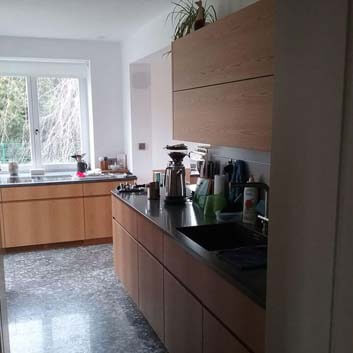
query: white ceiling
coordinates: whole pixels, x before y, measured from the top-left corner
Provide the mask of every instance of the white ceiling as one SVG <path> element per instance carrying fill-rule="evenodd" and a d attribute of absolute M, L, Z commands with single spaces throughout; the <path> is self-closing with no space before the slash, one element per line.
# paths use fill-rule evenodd
<path fill-rule="evenodd" d="M 171 0 L 0 0 L 0 35 L 48 38 L 82 39 L 118 41 L 133 33 L 141 26 L 147 23 L 156 16 L 168 10 L 171 6 Z"/>

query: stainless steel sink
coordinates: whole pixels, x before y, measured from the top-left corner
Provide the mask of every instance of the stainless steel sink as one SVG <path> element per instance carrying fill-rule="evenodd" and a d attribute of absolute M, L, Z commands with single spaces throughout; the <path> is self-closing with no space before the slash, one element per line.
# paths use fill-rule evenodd
<path fill-rule="evenodd" d="M 206 250 L 211 251 L 215 251 L 245 247 L 249 247 L 263 245 L 267 243 L 265 239 L 238 223 L 224 223 L 222 224 L 206 225 L 177 228 L 180 232 Z"/>

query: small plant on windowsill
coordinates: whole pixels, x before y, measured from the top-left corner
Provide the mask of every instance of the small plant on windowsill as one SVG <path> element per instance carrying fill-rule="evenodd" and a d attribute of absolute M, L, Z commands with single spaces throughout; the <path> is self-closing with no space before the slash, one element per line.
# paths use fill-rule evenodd
<path fill-rule="evenodd" d="M 167 17 L 167 21 L 170 20 L 175 27 L 173 36 L 174 40 L 181 38 L 187 35 L 193 31 L 201 28 L 208 23 L 212 23 L 217 21 L 217 16 L 216 11 L 213 5 L 209 5 L 206 0 L 204 7 L 202 5 L 202 1 L 196 1 L 194 4 L 193 0 L 180 0 L 177 2 L 171 2 L 174 6 L 173 10 L 169 13 Z"/>

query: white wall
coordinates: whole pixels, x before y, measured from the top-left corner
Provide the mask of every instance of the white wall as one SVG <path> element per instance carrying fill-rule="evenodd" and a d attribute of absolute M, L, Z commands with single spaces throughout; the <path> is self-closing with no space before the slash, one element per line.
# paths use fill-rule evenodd
<path fill-rule="evenodd" d="M 167 145 L 183 142 L 172 139 L 172 93 L 171 70 L 171 59 L 170 55 L 164 55 L 170 48 L 166 48 L 139 61 L 130 65 L 131 127 L 132 160 L 134 167 L 134 173 L 139 177 L 139 182 L 144 183 L 150 182 L 152 178 L 152 170 L 157 169 L 164 169 L 167 165 L 170 159 L 164 147 Z M 146 150 L 138 150 L 138 144 L 142 142 L 146 144 Z M 186 143 L 190 150 L 197 145 L 193 143 Z M 189 165 L 189 159 L 185 158 L 184 163 L 187 168 Z"/>
<path fill-rule="evenodd" d="M 128 164 L 137 175 L 133 161 L 134 148 L 132 138 L 132 131 L 135 127 L 132 126 L 131 112 L 131 98 L 130 77 L 129 72 L 130 68 L 130 64 L 137 62 L 165 48 L 169 47 L 172 39 L 173 29 L 170 21 L 166 22 L 167 12 L 165 12 L 152 19 L 150 23 L 144 26 L 127 38 L 122 43 L 122 65 L 123 87 L 123 117 L 124 121 L 125 149 L 128 155 Z M 219 18 L 220 18 L 254 2 L 254 0 L 215 0 L 211 2 L 215 5 Z M 170 121 L 168 126 L 164 125 L 159 128 L 157 124 L 153 129 L 154 139 L 159 136 L 172 135 L 172 122 Z M 164 82 L 156 82 L 156 85 L 170 85 L 170 69 L 163 65 L 159 69 L 155 67 L 154 69 L 163 71 L 164 77 L 160 76 L 156 79 L 167 80 Z M 164 164 L 165 159 L 159 162 L 159 158 L 163 158 L 163 155 L 154 150 L 153 155 L 153 166 Z M 160 99 L 161 104 L 160 108 L 161 112 L 165 110 L 170 110 L 167 106 L 169 103 L 168 99 L 164 100 Z M 157 99 L 152 95 L 152 100 Z M 160 112 L 155 112 L 158 116 Z"/>
<path fill-rule="evenodd" d="M 138 63 L 130 65 L 131 98 L 131 118 L 132 132 L 131 136 L 132 146 L 132 153 L 134 168 L 134 173 L 139 177 L 139 183 L 146 183 L 151 181 L 152 177 L 152 135 L 151 112 L 151 88 L 150 65 L 148 64 Z M 138 150 L 138 143 L 146 143 L 146 150 Z"/>
<path fill-rule="evenodd" d="M 121 87 L 121 53 L 120 44 L 95 41 L 61 40 L 7 37 L 0 37 L 0 57 L 22 57 L 37 58 L 60 59 L 82 59 L 90 61 L 91 74 L 92 106 L 94 150 L 94 158 L 97 163 L 98 156 L 116 156 L 116 153 L 124 150 L 123 133 Z"/>

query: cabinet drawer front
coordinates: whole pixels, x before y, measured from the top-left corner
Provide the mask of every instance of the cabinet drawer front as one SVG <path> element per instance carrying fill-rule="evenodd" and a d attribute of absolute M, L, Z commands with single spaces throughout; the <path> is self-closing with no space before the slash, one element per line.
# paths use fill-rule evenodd
<path fill-rule="evenodd" d="M 43 200 L 5 203 L 3 205 L 5 244 L 6 247 L 10 247 L 34 245 L 84 240 L 84 224 L 83 219 L 84 215 L 83 208 L 83 200 L 79 198 L 71 199 Z"/>
<path fill-rule="evenodd" d="M 164 241 L 164 263 L 171 273 L 176 277 L 217 317 L 239 338 L 256 353 L 264 353 L 265 349 L 265 311 L 235 287 L 222 278 L 218 274 L 188 253 L 171 238 L 165 236 Z"/>
<path fill-rule="evenodd" d="M 164 235 L 162 231 L 155 225 L 142 216 L 137 215 L 137 220 L 138 240 L 141 244 L 145 246 L 148 251 L 153 255 L 161 262 L 163 262 L 163 239 Z"/>
<path fill-rule="evenodd" d="M 84 196 L 93 196 L 106 195 L 110 195 L 111 191 L 120 183 L 116 182 L 98 182 L 96 183 L 87 183 L 83 184 L 83 192 Z"/>
<path fill-rule="evenodd" d="M 108 195 L 104 196 L 100 196 L 88 197 L 84 198 L 85 227 L 86 239 L 93 239 L 111 237 L 112 235 L 112 210 L 111 197 Z"/>
<path fill-rule="evenodd" d="M 228 330 L 210 313 L 205 309 L 203 309 L 203 353 L 250 353 Z"/>
<path fill-rule="evenodd" d="M 164 292 L 163 287 L 163 266 L 157 261 L 143 248 L 139 245 L 139 253 L 138 257 L 139 267 L 139 308 L 146 318 L 161 340 L 164 341 L 164 300 L 163 296 Z"/>
<path fill-rule="evenodd" d="M 174 277 L 165 270 L 164 269 L 165 313 L 165 345 L 169 352 L 178 353 L 202 353 L 202 306 Z"/>
<path fill-rule="evenodd" d="M 273 74 L 273 63 L 274 51 L 273 46 L 275 5 L 273 0 L 262 0 L 213 23 L 200 30 L 173 42 L 172 54 L 173 58 L 173 91 L 246 79 Z"/>
<path fill-rule="evenodd" d="M 189 90 L 173 93 L 174 105 L 173 135 L 175 139 L 208 143 L 213 145 L 237 147 L 265 151 L 270 151 L 271 147 L 272 131 L 273 81 L 273 77 L 256 79 Z"/>
<path fill-rule="evenodd" d="M 114 249 L 115 265 L 117 269 L 117 273 L 124 287 L 129 294 L 138 306 L 138 245 L 136 241 L 131 237 L 121 225 L 113 221 L 115 234 L 114 239 Z"/>
<path fill-rule="evenodd" d="M 2 188 L 1 191 L 3 202 L 10 201 L 33 200 L 44 199 L 66 198 L 73 197 L 80 197 L 83 195 L 82 184 L 71 184 L 67 185 L 60 185 L 26 186 L 20 187 Z"/>
<path fill-rule="evenodd" d="M 136 240 L 137 238 L 137 215 L 135 211 L 114 196 L 113 195 L 111 196 L 112 200 L 112 212 L 113 218 L 129 232 L 131 236 L 133 236 Z"/>

